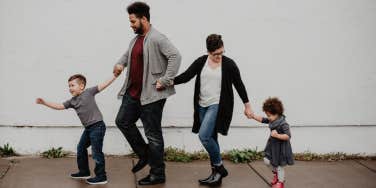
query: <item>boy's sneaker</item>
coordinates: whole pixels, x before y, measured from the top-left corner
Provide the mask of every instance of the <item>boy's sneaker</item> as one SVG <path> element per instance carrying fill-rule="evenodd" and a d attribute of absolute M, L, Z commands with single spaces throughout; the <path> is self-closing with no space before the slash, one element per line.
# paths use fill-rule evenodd
<path fill-rule="evenodd" d="M 77 179 L 87 179 L 91 177 L 90 174 L 89 174 L 78 172 L 79 173 L 75 173 L 70 175 L 72 177 L 70 178 Z"/>
<path fill-rule="evenodd" d="M 107 179 L 104 175 L 104 177 L 97 177 L 99 176 L 96 177 L 87 179 L 86 182 L 89 184 L 94 185 L 101 184 L 105 184 L 107 183 Z"/>

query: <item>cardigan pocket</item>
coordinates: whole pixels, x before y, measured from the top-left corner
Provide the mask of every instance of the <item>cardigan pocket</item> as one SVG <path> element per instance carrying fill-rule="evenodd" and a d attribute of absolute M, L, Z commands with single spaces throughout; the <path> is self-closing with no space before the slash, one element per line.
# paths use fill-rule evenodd
<path fill-rule="evenodd" d="M 152 63 L 150 67 L 151 69 L 151 74 L 156 75 L 161 74 L 163 71 L 161 66 L 160 65 L 160 64 L 153 62 L 155 63 Z"/>
<path fill-rule="evenodd" d="M 157 57 L 156 56 L 157 60 L 151 61 L 150 62 L 150 72 L 153 74 L 159 74 L 163 73 L 163 69 L 162 64 L 163 60 Z"/>

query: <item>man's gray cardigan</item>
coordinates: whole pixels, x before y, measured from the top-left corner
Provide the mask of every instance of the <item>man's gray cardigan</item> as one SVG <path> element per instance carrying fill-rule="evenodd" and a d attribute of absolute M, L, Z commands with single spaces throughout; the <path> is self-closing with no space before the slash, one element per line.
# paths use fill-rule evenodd
<path fill-rule="evenodd" d="M 141 105 L 145 105 L 168 97 L 176 93 L 172 82 L 177 73 L 181 63 L 181 56 L 179 52 L 175 46 L 171 43 L 167 37 L 152 27 L 151 26 L 149 31 L 146 35 L 144 40 L 143 53 L 143 61 L 144 65 L 143 74 L 143 82 L 141 95 L 140 99 Z M 136 37 L 131 40 L 128 50 L 125 53 L 120 59 L 117 64 L 120 64 L 127 68 L 127 72 L 124 84 L 121 90 L 118 95 L 120 99 L 125 93 L 129 85 L 129 81 L 130 67 L 129 65 L 131 60 L 131 53 L 137 37 Z M 157 92 L 156 86 L 156 82 L 158 79 L 165 88 L 166 89 Z"/>

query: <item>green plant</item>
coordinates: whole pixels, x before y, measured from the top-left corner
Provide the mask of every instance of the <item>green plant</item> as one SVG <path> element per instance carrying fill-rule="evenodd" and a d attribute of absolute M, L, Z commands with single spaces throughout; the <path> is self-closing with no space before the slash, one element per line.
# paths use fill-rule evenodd
<path fill-rule="evenodd" d="M 60 158 L 64 157 L 68 155 L 68 153 L 62 150 L 62 147 L 56 148 L 56 150 L 53 146 L 52 148 L 42 153 L 42 156 L 46 158 Z"/>
<path fill-rule="evenodd" d="M 358 154 L 347 154 L 342 152 L 332 153 L 322 154 L 318 154 L 307 151 L 306 151 L 302 153 L 295 153 L 294 156 L 295 160 L 302 161 L 308 161 L 321 160 L 332 161 L 351 160 L 358 160 L 356 159 L 366 160 L 370 159 L 372 160 L 376 157 L 374 156 L 365 156 Z"/>
<path fill-rule="evenodd" d="M 197 151 L 191 154 L 192 161 L 193 160 L 208 160 L 209 158 L 209 156 L 207 152 L 203 150 L 199 151 Z"/>
<path fill-rule="evenodd" d="M 366 160 L 376 160 L 376 156 L 365 156 L 358 154 L 347 154 L 339 152 L 338 153 L 316 154 L 307 151 L 303 153 L 295 153 L 294 156 L 295 160 L 303 161 L 324 160 L 330 161 L 351 160 L 355 160 L 359 159 Z M 169 147 L 166 148 L 164 153 L 165 161 L 182 162 L 190 162 L 196 160 L 208 160 L 209 156 L 206 151 L 201 150 L 201 151 L 190 153 L 178 148 Z M 262 160 L 264 156 L 263 151 L 257 151 L 257 147 L 256 149 L 242 149 L 244 150 L 235 149 L 225 152 L 221 154 L 223 159 L 232 161 L 234 163 L 246 163 L 258 160 Z M 135 157 L 134 153 L 128 155 Z"/>
<path fill-rule="evenodd" d="M 190 162 L 194 160 L 205 160 L 209 159 L 209 155 L 204 151 L 200 151 L 192 153 L 189 153 L 181 149 L 170 147 L 169 147 L 165 149 L 165 160 L 167 161 L 182 162 Z M 229 160 L 235 163 L 243 163 L 250 162 L 256 160 L 262 159 L 262 152 L 257 151 L 257 149 L 253 150 L 252 149 L 248 149 L 240 150 L 235 149 L 226 153 L 222 153 L 222 158 L 225 159 Z"/>
<path fill-rule="evenodd" d="M 7 144 L 6 144 L 2 147 L 0 147 L 0 156 L 15 156 L 17 155 L 15 151 L 9 144 L 8 142 Z"/>
<path fill-rule="evenodd" d="M 222 155 L 225 156 L 222 158 L 227 159 L 235 163 L 247 163 L 253 161 L 262 159 L 263 155 L 262 152 L 258 151 L 257 152 L 257 148 L 255 149 L 244 149 L 242 150 L 234 149 Z"/>
<path fill-rule="evenodd" d="M 316 160 L 320 158 L 320 156 L 314 153 L 313 153 L 306 151 L 307 152 L 299 153 L 294 154 L 294 156 L 295 160 L 302 161 L 309 161 Z"/>
<path fill-rule="evenodd" d="M 164 156 L 166 161 L 183 162 L 190 162 L 194 159 L 192 159 L 192 155 L 184 151 L 184 150 L 171 147 L 169 147 L 165 149 L 165 151 Z"/>

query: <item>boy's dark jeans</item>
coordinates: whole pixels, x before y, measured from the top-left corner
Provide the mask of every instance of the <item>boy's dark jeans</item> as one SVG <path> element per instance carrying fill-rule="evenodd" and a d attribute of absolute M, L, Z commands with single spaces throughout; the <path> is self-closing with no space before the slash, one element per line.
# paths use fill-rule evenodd
<path fill-rule="evenodd" d="M 162 114 L 166 98 L 146 105 L 141 105 L 140 101 L 133 98 L 127 93 L 123 97 L 122 103 L 116 118 L 116 124 L 123 134 L 129 143 L 134 152 L 141 158 L 148 159 L 148 162 L 151 168 L 150 170 L 150 174 L 161 178 L 165 178 L 164 150 L 164 142 L 162 134 L 161 124 Z M 147 145 L 135 123 L 139 118 L 141 119 L 148 142 Z"/>
<path fill-rule="evenodd" d="M 92 152 L 92 156 L 95 162 L 95 167 L 94 171 L 97 177 L 106 177 L 105 166 L 105 162 L 104 155 L 102 151 L 103 146 L 103 142 L 106 130 L 105 122 L 101 121 L 89 126 L 85 128 L 77 147 L 77 161 L 78 167 L 80 172 L 84 174 L 90 174 L 88 159 L 88 153 L 87 149 L 91 144 Z"/>

